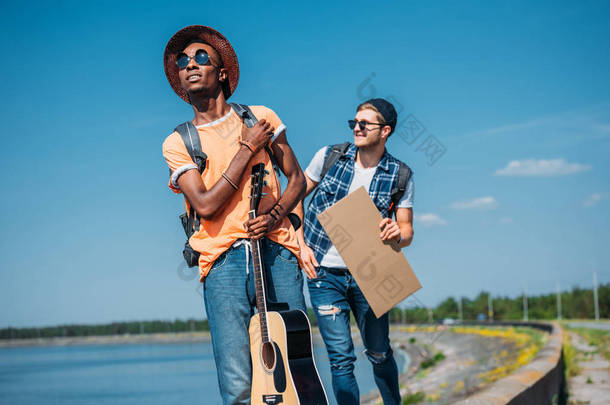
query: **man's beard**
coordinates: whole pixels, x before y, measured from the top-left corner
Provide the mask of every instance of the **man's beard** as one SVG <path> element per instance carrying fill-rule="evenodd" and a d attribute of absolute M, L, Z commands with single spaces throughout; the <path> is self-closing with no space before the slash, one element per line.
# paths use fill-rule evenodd
<path fill-rule="evenodd" d="M 377 137 L 369 143 L 365 144 L 367 145 L 360 146 L 360 148 L 366 148 L 364 149 L 372 148 L 370 149 L 376 148 L 381 142 L 381 138 L 379 137 Z"/>

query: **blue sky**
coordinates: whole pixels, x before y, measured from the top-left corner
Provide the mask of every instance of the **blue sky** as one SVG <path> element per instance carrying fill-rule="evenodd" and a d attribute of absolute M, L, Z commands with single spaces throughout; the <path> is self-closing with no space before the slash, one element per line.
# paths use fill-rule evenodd
<path fill-rule="evenodd" d="M 388 97 L 395 101 L 402 119 L 416 119 L 422 130 L 419 139 L 405 128 L 390 139 L 388 149 L 415 170 L 415 240 L 405 252 L 424 287 L 416 296 L 426 305 L 435 305 L 446 296 L 472 296 L 484 289 L 496 295 L 516 296 L 525 288 L 532 294 L 552 292 L 558 281 L 562 288 L 591 287 L 593 270 L 601 282 L 610 282 L 610 180 L 610 7 L 607 2 L 418 2 L 384 2 L 384 6 L 363 2 L 289 4 L 274 1 L 262 5 L 209 2 L 184 3 L 108 2 L 3 2 L 0 8 L 0 47 L 4 61 L 0 66 L 1 183 L 0 218 L 0 327 L 203 317 L 203 304 L 194 274 L 182 268 L 181 247 L 184 237 L 178 221 L 183 202 L 167 189 L 167 169 L 161 154 L 161 143 L 177 124 L 192 117 L 191 108 L 173 93 L 163 74 L 162 53 L 168 38 L 184 25 L 201 24 L 216 28 L 232 42 L 241 64 L 240 84 L 231 100 L 273 108 L 288 127 L 288 138 L 304 168 L 319 147 L 351 139 L 345 121 L 354 115 L 355 106 L 366 96 Z M 431 138 L 446 152 L 432 164 L 421 144 Z"/>

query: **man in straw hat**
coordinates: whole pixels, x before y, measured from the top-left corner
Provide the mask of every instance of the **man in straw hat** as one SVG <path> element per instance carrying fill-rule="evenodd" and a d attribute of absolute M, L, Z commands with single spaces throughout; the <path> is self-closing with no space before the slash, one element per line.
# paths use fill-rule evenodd
<path fill-rule="evenodd" d="M 285 127 L 273 110 L 263 106 L 250 106 L 251 110 L 259 121 L 249 129 L 227 100 L 234 93 L 239 77 L 239 66 L 235 52 L 226 38 L 214 29 L 203 26 L 190 26 L 180 30 L 169 40 L 164 53 L 165 72 L 171 86 L 178 95 L 192 106 L 194 113 L 193 123 L 203 151 L 207 156 L 205 170 L 200 174 L 179 133 L 174 132 L 163 142 L 163 153 L 171 173 L 169 186 L 172 191 L 184 194 L 188 210 L 191 206 L 202 222 L 188 241 L 199 254 L 200 278 L 203 284 L 205 306 L 210 328 L 220 390 L 224 404 L 250 404 L 251 365 L 249 347 L 248 322 L 255 309 L 255 293 L 249 249 L 249 238 L 260 239 L 267 279 L 267 297 L 273 301 L 287 303 L 291 309 L 305 310 L 303 294 L 303 276 L 299 269 L 299 248 L 294 228 L 287 216 L 301 198 L 305 187 L 304 175 L 287 141 Z M 251 167 L 263 162 L 268 172 L 258 215 L 255 220 L 248 220 Z M 286 190 L 282 193 L 269 156 L 263 146 L 270 145 L 279 167 L 288 180 Z"/>

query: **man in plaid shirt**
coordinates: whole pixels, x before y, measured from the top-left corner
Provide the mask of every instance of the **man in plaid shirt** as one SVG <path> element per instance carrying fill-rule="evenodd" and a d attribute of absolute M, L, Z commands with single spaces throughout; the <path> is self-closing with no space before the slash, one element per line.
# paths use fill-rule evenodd
<path fill-rule="evenodd" d="M 364 185 L 383 218 L 379 224 L 381 240 L 393 241 L 401 248 L 409 245 L 413 237 L 412 217 L 413 195 L 413 182 L 408 167 L 387 152 L 385 143 L 396 127 L 397 114 L 393 105 L 384 99 L 375 98 L 358 106 L 355 119 L 347 121 L 354 134 L 354 143 L 346 145 L 342 155 L 327 173 L 322 173 L 325 160 L 331 152 L 331 147 L 324 147 L 318 151 L 305 171 L 307 184 L 307 194 L 317 187 L 304 218 L 304 226 L 298 232 L 298 239 L 301 250 L 301 258 L 308 274 L 316 274 L 308 282 L 311 301 L 317 317 L 319 328 L 327 348 L 331 367 L 333 389 L 339 405 L 359 404 L 359 392 L 353 371 L 356 358 L 350 332 L 350 309 L 354 315 L 360 330 L 367 357 L 372 364 L 374 377 L 385 405 L 401 404 L 398 380 L 398 371 L 389 340 L 389 323 L 387 314 L 377 319 L 344 262 L 317 219 L 317 215 L 351 192 Z M 392 200 L 392 193 L 396 190 L 401 166 L 410 174 L 404 193 L 396 205 Z M 299 204 L 298 211 L 303 209 Z"/>

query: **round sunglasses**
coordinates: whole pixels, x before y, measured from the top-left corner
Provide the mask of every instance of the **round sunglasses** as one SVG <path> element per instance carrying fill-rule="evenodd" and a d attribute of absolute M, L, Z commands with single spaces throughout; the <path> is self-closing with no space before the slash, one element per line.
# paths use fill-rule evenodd
<path fill-rule="evenodd" d="M 198 49 L 193 57 L 189 57 L 187 54 L 183 53 L 178 54 L 176 61 L 176 64 L 180 70 L 185 69 L 188 65 L 191 59 L 194 59 L 198 65 L 206 65 L 209 61 L 211 66 L 210 58 L 207 52 L 202 49 Z"/>
<path fill-rule="evenodd" d="M 367 125 L 371 124 L 373 125 L 377 125 L 384 126 L 388 124 L 382 123 L 375 123 L 366 121 L 348 120 L 348 122 L 349 128 L 353 130 L 356 126 L 357 124 L 362 131 L 363 131 L 367 129 Z"/>

